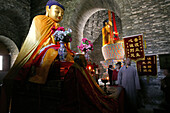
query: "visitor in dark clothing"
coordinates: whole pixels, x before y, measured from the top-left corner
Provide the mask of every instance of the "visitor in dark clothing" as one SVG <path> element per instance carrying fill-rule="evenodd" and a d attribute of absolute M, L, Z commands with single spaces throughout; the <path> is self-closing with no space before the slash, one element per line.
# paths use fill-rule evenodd
<path fill-rule="evenodd" d="M 111 86 L 112 84 L 112 76 L 113 72 L 112 65 L 109 65 L 108 72 L 109 76 L 109 80 Z"/>

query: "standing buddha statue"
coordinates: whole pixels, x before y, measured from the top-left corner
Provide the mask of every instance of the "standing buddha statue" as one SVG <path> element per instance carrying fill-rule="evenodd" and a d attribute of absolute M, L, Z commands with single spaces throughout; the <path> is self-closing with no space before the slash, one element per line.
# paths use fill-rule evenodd
<path fill-rule="evenodd" d="M 112 28 L 112 22 L 108 21 L 110 20 L 105 20 L 103 24 L 102 32 L 102 36 L 103 44 L 102 43 L 103 46 L 107 44 L 112 44 L 113 42 L 110 36 L 111 26 Z"/>

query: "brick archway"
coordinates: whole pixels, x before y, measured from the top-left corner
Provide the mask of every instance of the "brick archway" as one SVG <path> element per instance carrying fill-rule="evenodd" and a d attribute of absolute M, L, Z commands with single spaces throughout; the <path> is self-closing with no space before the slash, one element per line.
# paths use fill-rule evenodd
<path fill-rule="evenodd" d="M 11 63 L 10 68 L 12 66 L 19 52 L 19 50 L 16 44 L 9 38 L 5 36 L 1 35 L 0 36 L 0 42 L 2 42 L 7 48 L 9 52 L 10 57 L 11 55 L 11 60 L 10 65 Z"/>
<path fill-rule="evenodd" d="M 115 12 L 118 16 L 119 17 L 121 18 L 121 11 L 117 3 L 113 0 L 105 0 L 107 1 L 100 0 L 96 1 L 92 0 L 83 0 L 79 7 L 77 7 L 77 12 L 75 12 L 72 16 L 71 22 L 70 25 L 71 29 L 75 32 L 72 33 L 72 35 L 74 38 L 73 42 L 72 43 L 72 49 L 76 51 L 77 49 L 77 48 L 73 46 L 78 45 L 79 45 L 80 41 L 83 37 L 83 32 L 85 25 L 87 21 L 91 16 L 92 15 L 97 12 L 101 10 L 110 10 Z"/>

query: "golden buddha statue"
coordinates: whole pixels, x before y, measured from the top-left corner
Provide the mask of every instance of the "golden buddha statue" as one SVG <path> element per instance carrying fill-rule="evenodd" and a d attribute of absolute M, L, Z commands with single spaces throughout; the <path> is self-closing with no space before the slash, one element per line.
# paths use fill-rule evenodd
<path fill-rule="evenodd" d="M 14 83 L 15 80 L 25 81 L 28 80 L 32 82 L 40 84 L 44 84 L 46 81 L 48 74 L 49 69 L 51 64 L 54 60 L 58 54 L 58 51 L 52 48 L 49 48 L 44 55 L 43 63 L 40 66 L 36 67 L 36 72 L 35 76 L 30 77 L 30 73 L 32 72 L 32 64 L 34 63 L 34 59 L 37 57 L 40 52 L 41 49 L 46 46 L 51 44 L 55 45 L 55 42 L 52 36 L 52 31 L 50 30 L 54 27 L 56 28 L 60 27 L 59 23 L 63 18 L 64 12 L 64 8 L 61 4 L 54 0 L 49 0 L 46 5 L 46 15 L 39 15 L 33 18 L 33 20 L 28 34 L 23 44 L 16 60 L 14 64 L 5 77 L 4 76 L 2 90 L 3 88 L 3 94 L 1 98 L 4 101 L 0 101 L 0 112 L 7 113 L 8 111 L 9 103 L 10 97 L 11 99 Z"/>
<path fill-rule="evenodd" d="M 110 36 L 110 32 L 112 27 L 112 22 L 108 21 L 110 20 L 105 20 L 103 24 L 102 32 L 103 46 L 107 44 L 112 44 L 113 42 L 113 41 Z"/>
<path fill-rule="evenodd" d="M 35 17 L 34 18 L 31 25 L 29 32 L 24 42 L 16 60 L 13 66 L 5 77 L 4 80 L 4 81 L 13 80 L 21 80 L 29 77 L 27 73 L 29 72 L 34 59 L 39 53 L 42 48 L 50 44 L 55 44 L 55 42 L 52 36 L 52 33 L 51 28 L 53 27 L 57 28 L 60 27 L 59 22 L 63 19 L 64 11 L 65 10 L 63 6 L 61 4 L 54 0 L 49 0 L 46 5 L 46 15 L 39 15 Z M 45 76 L 45 79 L 43 76 L 40 81 L 40 79 L 34 80 L 29 80 L 36 83 L 44 84 L 45 83 L 49 68 L 50 68 L 50 63 L 55 59 L 59 52 L 54 49 L 49 49 L 47 52 L 42 65 L 40 71 L 42 71 L 42 69 L 45 69 L 43 73 L 41 72 L 39 72 L 39 74 Z M 27 71 L 21 72 L 26 74 L 24 75 L 26 76 L 20 75 L 20 70 L 27 68 Z M 48 61 L 48 65 L 47 63 Z"/>

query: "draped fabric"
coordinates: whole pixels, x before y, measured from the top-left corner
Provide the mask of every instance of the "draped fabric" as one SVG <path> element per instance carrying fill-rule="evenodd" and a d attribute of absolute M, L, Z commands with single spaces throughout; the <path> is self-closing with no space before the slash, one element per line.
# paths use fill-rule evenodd
<path fill-rule="evenodd" d="M 24 65 L 29 67 L 31 65 L 34 58 L 38 53 L 41 48 L 43 47 L 43 43 L 50 37 L 51 33 L 51 28 L 54 26 L 59 26 L 59 24 L 55 23 L 52 19 L 44 15 L 39 15 L 34 18 L 28 34 L 24 42 L 16 60 L 13 66 L 5 77 L 4 80 L 14 79 L 17 76 L 18 72 Z"/>
<path fill-rule="evenodd" d="M 29 81 L 32 82 L 40 84 L 45 84 L 45 82 L 46 82 L 50 67 L 53 61 L 54 61 L 58 54 L 58 49 L 61 47 L 58 45 L 53 44 L 48 46 L 47 46 L 41 49 L 42 51 L 37 55 L 33 61 L 32 65 L 36 67 L 36 75 L 32 77 L 29 78 Z M 67 52 L 68 52 L 66 57 L 66 61 L 71 62 L 69 61 L 73 61 L 73 57 L 71 56 L 75 53 L 71 53 L 73 52 L 68 48 L 66 48 Z"/>
<path fill-rule="evenodd" d="M 77 64 L 75 62 L 70 68 L 65 78 L 63 89 L 63 95 L 61 104 L 59 107 L 59 109 L 60 113 L 102 113 L 117 113 L 119 112 L 118 107 L 118 102 L 112 98 L 109 98 L 105 93 L 97 84 L 93 79 L 89 73 L 84 69 Z"/>

